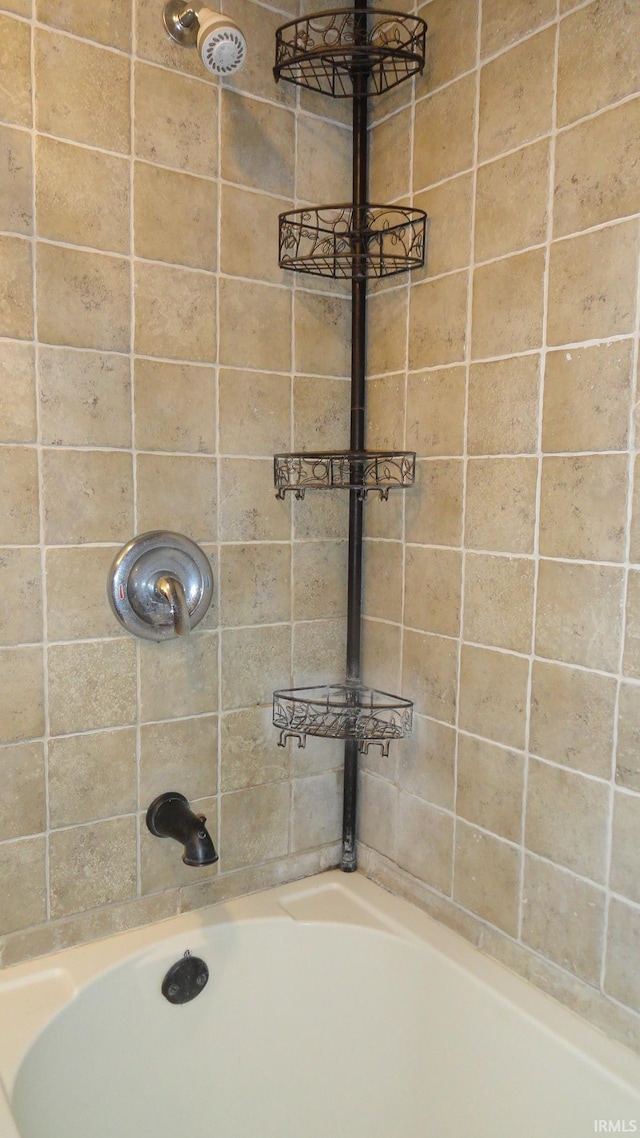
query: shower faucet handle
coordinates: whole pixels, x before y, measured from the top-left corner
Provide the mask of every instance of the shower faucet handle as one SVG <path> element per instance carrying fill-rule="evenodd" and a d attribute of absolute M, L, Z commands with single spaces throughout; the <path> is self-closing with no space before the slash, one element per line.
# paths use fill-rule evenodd
<path fill-rule="evenodd" d="M 142 638 L 157 641 L 186 636 L 206 615 L 213 597 L 213 573 L 208 559 L 200 547 L 184 535 L 163 531 L 153 531 L 134 538 L 119 552 L 110 569 L 107 586 L 109 601 L 116 618 L 129 632 Z"/>
<path fill-rule="evenodd" d="M 178 637 L 188 635 L 191 629 L 189 611 L 184 589 L 179 579 L 171 574 L 159 578 L 156 583 L 156 591 L 169 602 L 174 623 L 175 632 Z"/>

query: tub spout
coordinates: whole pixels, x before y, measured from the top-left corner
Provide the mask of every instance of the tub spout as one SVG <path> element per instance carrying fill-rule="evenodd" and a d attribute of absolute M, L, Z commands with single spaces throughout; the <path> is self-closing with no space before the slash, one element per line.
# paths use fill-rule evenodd
<path fill-rule="evenodd" d="M 183 861 L 186 865 L 195 867 L 211 865 L 219 859 L 211 838 L 205 826 L 206 816 L 193 813 L 186 797 L 178 792 L 166 792 L 156 798 L 148 808 L 146 817 L 147 827 L 154 836 L 174 838 L 184 846 Z"/>

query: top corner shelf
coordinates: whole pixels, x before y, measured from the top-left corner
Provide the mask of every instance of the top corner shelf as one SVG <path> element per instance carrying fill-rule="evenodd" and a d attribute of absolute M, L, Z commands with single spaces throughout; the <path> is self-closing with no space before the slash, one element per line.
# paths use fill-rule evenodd
<path fill-rule="evenodd" d="M 355 77 L 365 75 L 369 77 L 368 95 L 382 94 L 424 69 L 427 24 L 421 18 L 383 9 L 350 7 L 325 11 L 284 24 L 276 33 L 276 52 L 275 77 L 336 98 L 353 98 Z"/>

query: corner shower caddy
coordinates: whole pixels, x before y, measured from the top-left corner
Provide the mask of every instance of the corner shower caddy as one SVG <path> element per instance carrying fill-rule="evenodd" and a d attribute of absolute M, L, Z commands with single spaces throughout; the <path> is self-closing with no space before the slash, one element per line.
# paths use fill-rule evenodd
<path fill-rule="evenodd" d="M 363 510 L 367 495 L 374 490 L 385 500 L 392 489 L 404 490 L 415 483 L 415 452 L 365 450 L 366 317 L 368 280 L 388 277 L 424 265 L 426 214 L 420 210 L 397 205 L 372 204 L 368 200 L 368 101 L 424 70 L 427 24 L 419 17 L 369 7 L 361 0 L 355 0 L 354 6 L 322 12 L 288 22 L 276 31 L 275 77 L 334 98 L 353 99 L 353 201 L 294 210 L 279 216 L 279 264 L 293 271 L 352 282 L 351 359 L 351 449 L 337 452 L 296 452 L 274 456 L 274 480 L 279 499 L 291 491 L 300 500 L 307 490 L 349 490 L 349 538 L 346 679 L 342 684 L 274 691 L 273 722 L 280 730 L 280 746 L 293 736 L 304 747 L 307 736 L 345 739 L 345 753 L 342 870 L 356 869 L 356 804 L 358 754 L 376 743 L 387 756 L 390 742 L 412 734 L 412 701 L 364 686 L 361 674 L 362 622 Z"/>

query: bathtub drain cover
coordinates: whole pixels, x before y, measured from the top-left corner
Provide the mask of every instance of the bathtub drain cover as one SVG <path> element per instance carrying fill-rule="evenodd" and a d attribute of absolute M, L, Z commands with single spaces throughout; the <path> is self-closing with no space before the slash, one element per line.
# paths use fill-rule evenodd
<path fill-rule="evenodd" d="M 162 994 L 171 1004 L 182 1004 L 190 1002 L 204 990 L 209 978 L 209 971 L 206 963 L 201 959 L 193 956 L 187 951 L 184 956 L 170 968 L 163 979 L 162 988 Z"/>

